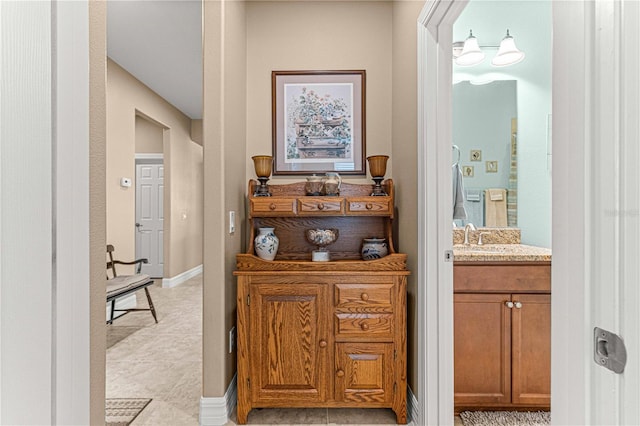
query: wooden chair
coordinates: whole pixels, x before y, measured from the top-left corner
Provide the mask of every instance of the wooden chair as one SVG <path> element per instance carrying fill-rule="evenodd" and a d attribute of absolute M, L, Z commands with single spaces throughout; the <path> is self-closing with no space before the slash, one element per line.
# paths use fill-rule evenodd
<path fill-rule="evenodd" d="M 134 311 L 150 311 L 156 323 L 158 323 L 155 310 L 148 288 L 154 281 L 146 274 L 141 274 L 141 267 L 143 263 L 148 263 L 148 259 L 139 259 L 132 262 L 126 262 L 113 259 L 114 246 L 109 244 L 106 249 L 110 260 L 107 263 L 107 303 L 111 302 L 111 310 L 110 319 L 106 322 L 111 325 L 114 320 L 114 312 L 125 312 L 125 314 Z M 116 299 L 134 293 L 140 289 L 144 289 L 148 302 L 149 308 L 116 309 L 115 306 Z M 116 270 L 116 264 L 127 265 L 136 265 L 136 275 L 126 275 L 118 276 Z M 108 269 L 111 269 L 112 277 L 109 278 Z"/>

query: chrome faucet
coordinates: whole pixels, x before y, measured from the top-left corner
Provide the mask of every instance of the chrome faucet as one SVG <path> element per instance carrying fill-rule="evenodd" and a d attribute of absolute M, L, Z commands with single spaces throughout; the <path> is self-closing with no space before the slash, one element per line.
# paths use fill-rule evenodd
<path fill-rule="evenodd" d="M 476 231 L 477 229 L 472 223 L 469 223 L 465 226 L 464 231 L 464 245 L 468 245 L 470 244 L 469 239 L 469 231 Z"/>

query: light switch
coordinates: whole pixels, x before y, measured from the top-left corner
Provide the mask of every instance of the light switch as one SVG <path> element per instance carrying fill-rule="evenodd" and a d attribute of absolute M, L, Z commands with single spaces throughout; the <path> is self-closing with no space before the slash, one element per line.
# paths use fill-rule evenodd
<path fill-rule="evenodd" d="M 236 212 L 234 211 L 229 211 L 229 234 L 233 234 L 235 231 L 235 222 Z"/>

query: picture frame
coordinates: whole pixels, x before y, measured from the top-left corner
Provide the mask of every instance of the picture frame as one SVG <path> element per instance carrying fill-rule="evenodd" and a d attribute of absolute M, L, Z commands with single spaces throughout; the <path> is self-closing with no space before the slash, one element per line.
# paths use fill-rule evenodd
<path fill-rule="evenodd" d="M 498 171 L 498 161 L 486 161 L 486 173 L 497 173 Z"/>
<path fill-rule="evenodd" d="M 365 128 L 366 70 L 345 70 L 343 71 L 272 71 L 272 145 L 274 161 L 273 175 L 307 175 L 317 173 L 336 172 L 346 175 L 366 175 L 365 149 L 366 145 Z"/>

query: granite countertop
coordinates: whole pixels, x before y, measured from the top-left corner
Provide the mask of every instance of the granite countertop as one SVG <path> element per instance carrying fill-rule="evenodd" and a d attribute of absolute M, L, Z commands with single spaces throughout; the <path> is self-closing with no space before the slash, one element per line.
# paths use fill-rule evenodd
<path fill-rule="evenodd" d="M 520 244 L 486 244 L 478 246 L 474 244 L 471 245 L 453 244 L 454 262 L 468 261 L 483 262 L 490 262 L 497 261 L 530 262 L 534 261 L 545 262 L 551 261 L 551 249 Z"/>

